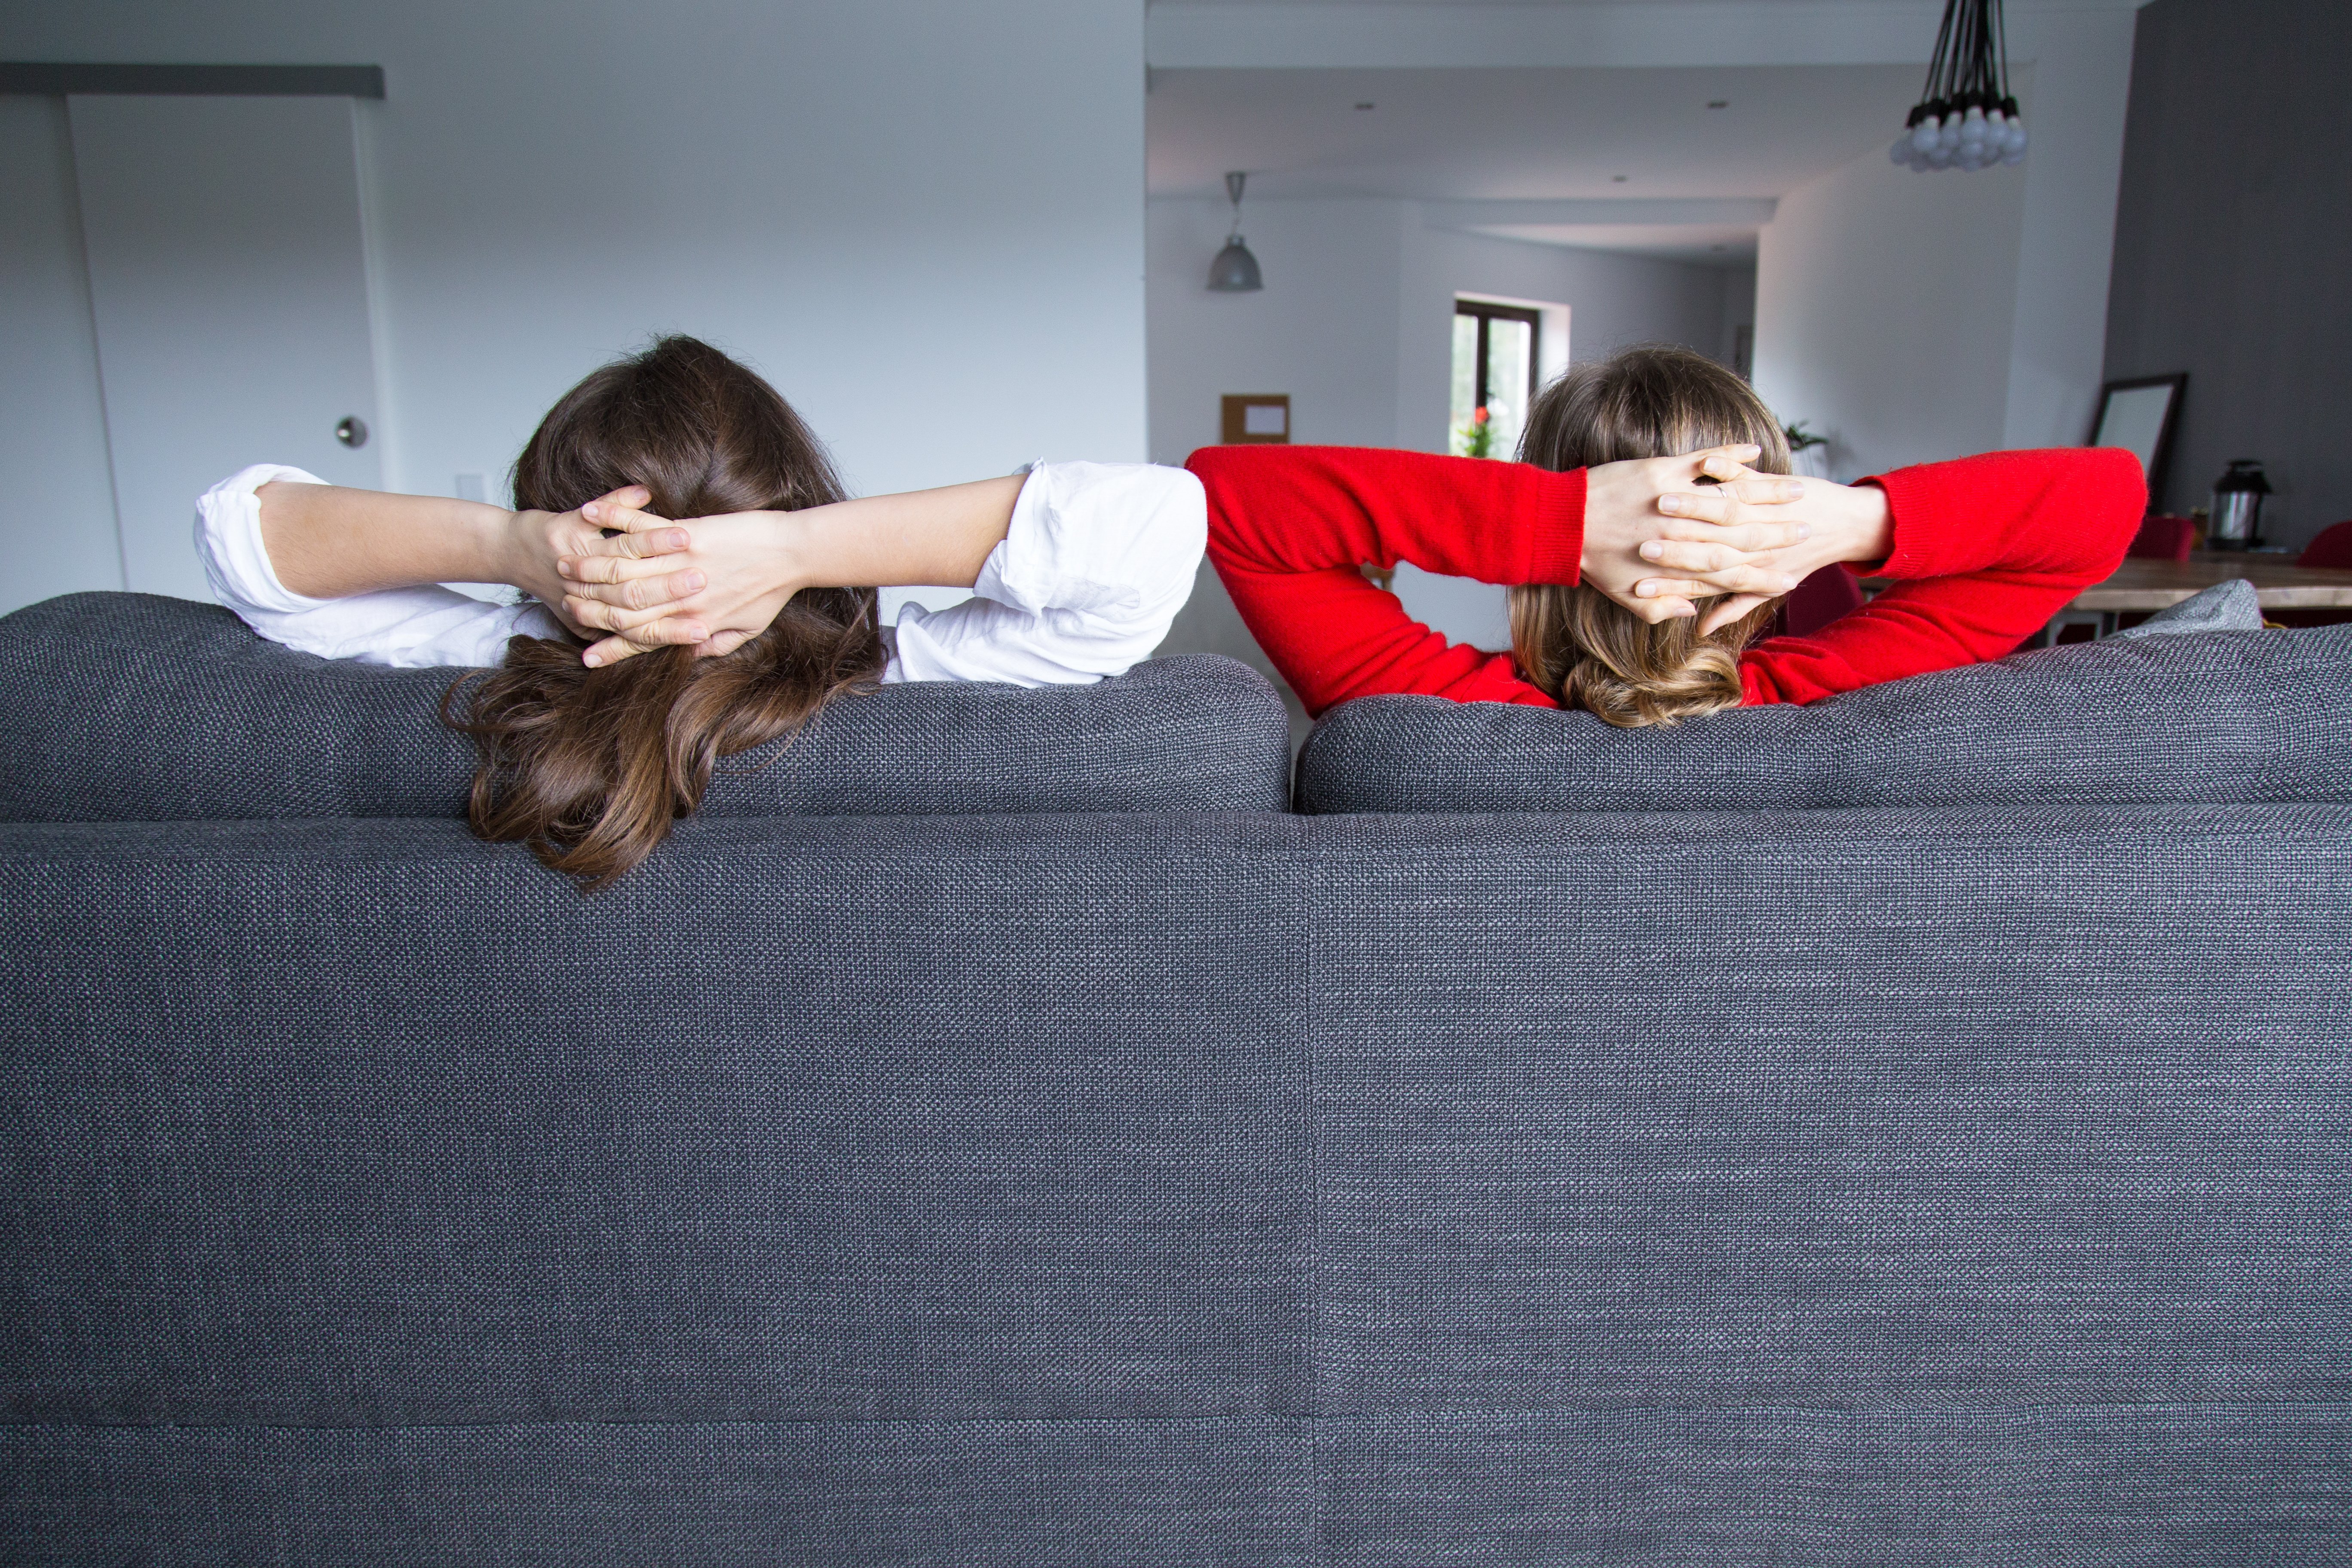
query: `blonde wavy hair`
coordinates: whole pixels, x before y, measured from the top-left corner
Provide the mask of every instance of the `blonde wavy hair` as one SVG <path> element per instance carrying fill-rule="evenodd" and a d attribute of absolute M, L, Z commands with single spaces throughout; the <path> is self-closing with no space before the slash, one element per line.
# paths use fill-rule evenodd
<path fill-rule="evenodd" d="M 1742 693 L 1738 660 L 1742 650 L 1769 626 L 1782 601 L 1777 597 L 1713 634 L 1697 631 L 1702 616 L 1648 624 L 1591 587 L 1528 584 L 1508 590 L 1513 653 L 1523 677 L 1567 707 L 1580 707 L 1619 728 L 1668 725 L 1739 704 Z M 1532 405 L 1520 444 L 1519 459 L 1547 469 L 1564 470 L 1622 460 L 1671 456 L 1745 442 L 1764 448 L 1753 468 L 1786 474 L 1790 465 L 1785 434 L 1759 397 L 1737 374 L 1692 350 L 1673 345 L 1645 344 L 1624 349 L 1604 361 L 1573 367 L 1544 389 Z"/>

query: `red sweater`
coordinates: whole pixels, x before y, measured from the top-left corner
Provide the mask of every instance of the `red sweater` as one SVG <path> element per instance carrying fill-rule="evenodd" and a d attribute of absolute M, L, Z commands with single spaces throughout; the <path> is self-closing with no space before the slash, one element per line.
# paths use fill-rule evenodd
<path fill-rule="evenodd" d="M 1270 446 L 1203 447 L 1187 462 L 1207 489 L 1210 556 L 1252 632 L 1313 714 L 1356 697 L 1397 691 L 1556 707 L 1554 700 L 1518 676 L 1510 656 L 1448 643 L 1360 573 L 1360 563 L 1390 568 L 1402 559 L 1435 573 L 1506 584 L 1578 581 L 1586 477 L 1514 462 L 1447 458 L 1403 450 Z M 2120 449 L 2010 451 L 1901 469 L 1871 480 L 1890 496 L 1894 546 L 1888 560 L 1870 572 L 1896 581 L 1876 598 L 1811 636 L 1768 638 L 1742 655 L 1744 703 L 1806 702 L 1879 682 L 2003 656 L 2122 560 L 2145 510 L 2145 489 L 2137 460 Z"/>

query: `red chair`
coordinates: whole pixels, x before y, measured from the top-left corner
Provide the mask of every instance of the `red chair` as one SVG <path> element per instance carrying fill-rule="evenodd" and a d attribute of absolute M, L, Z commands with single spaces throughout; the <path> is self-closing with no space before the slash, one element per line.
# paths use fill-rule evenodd
<path fill-rule="evenodd" d="M 2315 538 L 2296 560 L 2297 566 L 2336 569 L 2352 568 L 2352 521 L 2330 526 Z M 2265 611 L 2267 620 L 2291 628 L 2339 625 L 2352 619 L 2352 613 L 2341 608 L 2281 608 Z"/>
<path fill-rule="evenodd" d="M 2145 519 L 2126 554 L 2132 557 L 2188 561 L 2195 542 L 2195 524 L 2188 518 L 2167 514 L 2153 514 Z"/>
<path fill-rule="evenodd" d="M 2297 559 L 2297 565 L 2305 567 L 2342 569 L 2352 568 L 2352 520 L 2330 526 L 2315 538 Z"/>
<path fill-rule="evenodd" d="M 1864 603 L 1857 578 L 1842 565 L 1832 565 L 1807 576 L 1786 596 L 1779 617 L 1780 626 L 1777 635 L 1809 636 Z"/>

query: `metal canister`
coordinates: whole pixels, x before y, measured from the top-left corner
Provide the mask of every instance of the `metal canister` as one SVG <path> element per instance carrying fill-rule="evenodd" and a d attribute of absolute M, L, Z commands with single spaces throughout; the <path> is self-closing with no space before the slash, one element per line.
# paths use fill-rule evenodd
<path fill-rule="evenodd" d="M 2261 545 L 2260 517 L 2263 497 L 2273 492 L 2259 460 L 2237 459 L 2229 462 L 2227 472 L 2215 483 L 2206 543 L 2209 549 L 2232 551 L 2248 549 Z"/>

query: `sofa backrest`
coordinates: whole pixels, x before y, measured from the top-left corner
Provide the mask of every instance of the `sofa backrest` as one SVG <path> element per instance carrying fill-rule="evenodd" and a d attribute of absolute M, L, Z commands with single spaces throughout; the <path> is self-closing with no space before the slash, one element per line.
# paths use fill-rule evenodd
<path fill-rule="evenodd" d="M 473 743 L 438 721 L 439 700 L 463 670 L 392 668 L 319 658 L 263 640 L 222 607 L 139 594 L 82 594 L 47 601 L 0 619 L 0 727 L 10 739 L 0 770 L 0 821 L 88 821 L 434 816 L 462 815 L 474 766 Z M 1097 685 L 1027 689 L 994 684 L 907 683 L 835 704 L 797 737 L 721 762 L 701 810 L 715 816 L 1097 812 L 1284 811 L 1287 804 L 1287 721 L 1279 700 L 1258 674 L 1233 659 L 1191 657 L 1151 661 Z"/>
<path fill-rule="evenodd" d="M 1734 710 L 1668 728 L 1617 730 L 1586 712 L 1408 696 L 1369 698 L 1338 708 L 1317 724 L 1297 762 L 1297 809 L 1310 813 L 1730 811 L 1861 806 L 2352 800 L 2352 625 L 2294 631 L 2191 633 L 2061 647 L 1865 689 L 1816 704 Z"/>
<path fill-rule="evenodd" d="M 2352 1370 L 2352 806 L 2294 805 L 1528 816 L 1006 816 L 692 820 L 643 868 L 595 898 L 450 820 L 0 825 L 0 1142 L 13 1177 L 0 1233 L 0 1562 L 1043 1562 L 1473 1563 L 1693 1561 L 2344 1563 Z"/>

